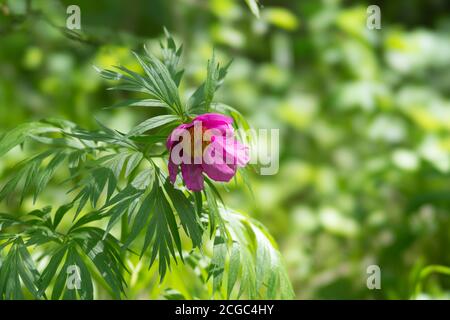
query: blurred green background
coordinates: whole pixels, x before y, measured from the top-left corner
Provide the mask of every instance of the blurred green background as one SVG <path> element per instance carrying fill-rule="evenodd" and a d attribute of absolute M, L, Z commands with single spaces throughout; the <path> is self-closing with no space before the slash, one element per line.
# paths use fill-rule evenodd
<path fill-rule="evenodd" d="M 50 117 L 69 119 L 86 128 L 96 128 L 95 117 L 112 128 L 126 130 L 147 117 L 149 111 L 137 109 L 107 110 L 102 109 L 130 96 L 126 93 L 105 90 L 111 85 L 98 76 L 92 66 L 108 67 L 119 64 L 138 69 L 129 49 L 140 50 L 144 42 L 157 49 L 165 25 L 184 46 L 185 81 L 182 88 L 187 96 L 204 79 L 206 62 L 214 47 L 221 62 L 234 59 L 227 78 L 216 99 L 240 110 L 255 128 L 280 128 L 280 171 L 274 176 L 251 176 L 254 197 L 243 186 L 231 184 L 224 196 L 230 207 L 246 212 L 264 223 L 277 240 L 298 299 L 353 298 L 357 299 L 450 298 L 450 276 L 434 273 L 422 278 L 419 296 L 414 296 L 420 273 L 428 265 L 450 266 L 450 12 L 447 0 L 346 1 L 330 0 L 261 0 L 260 18 L 254 16 L 244 0 L 59 1 L 53 0 L 2 0 L 0 4 L 0 134 L 24 122 Z M 78 35 L 63 29 L 67 16 L 66 9 L 72 3 L 81 7 L 81 29 Z M 55 182 L 39 200 L 36 207 L 52 204 L 61 205 L 67 197 Z M 13 165 L 25 157 L 18 148 L 0 159 L 0 179 L 3 184 Z M 366 285 L 366 268 L 373 264 L 381 266 L 382 290 L 369 290 Z M 381 8 L 382 30 L 369 30 L 366 26 L 368 4 L 378 4 Z M 20 207 L 14 203 L 0 203 L 0 211 L 21 213 L 33 207 L 29 199 Z M 148 290 L 137 285 L 136 293 Z M 135 293 L 132 298 L 147 296 Z"/>

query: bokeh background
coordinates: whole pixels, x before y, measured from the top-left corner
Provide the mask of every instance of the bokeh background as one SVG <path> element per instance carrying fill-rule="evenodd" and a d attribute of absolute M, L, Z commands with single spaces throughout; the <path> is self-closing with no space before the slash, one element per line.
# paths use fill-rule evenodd
<path fill-rule="evenodd" d="M 251 175 L 252 196 L 244 186 L 232 184 L 223 194 L 230 207 L 246 212 L 264 223 L 278 242 L 298 299 L 339 298 L 369 299 L 450 298 L 450 276 L 427 271 L 429 265 L 450 266 L 450 14 L 448 0 L 345 1 L 333 0 L 261 0 L 260 18 L 255 17 L 244 0 L 155 0 L 113 1 L 1 0 L 0 5 L 0 134 L 24 122 L 48 117 L 69 119 L 86 128 L 96 128 L 95 117 L 112 128 L 126 130 L 149 116 L 147 109 L 108 110 L 102 109 L 130 95 L 105 89 L 111 85 L 98 76 L 92 66 L 108 67 L 119 64 L 138 69 L 129 49 L 140 50 L 144 42 L 157 49 L 165 26 L 183 43 L 186 74 L 183 90 L 186 96 L 205 78 L 206 62 L 214 47 L 220 61 L 234 60 L 228 76 L 216 99 L 240 110 L 255 128 L 280 128 L 280 171 L 274 176 Z M 81 32 L 72 33 L 65 31 L 66 9 L 72 3 L 81 7 Z M 39 200 L 36 206 L 61 205 L 67 197 L 55 182 Z M 0 180 L 3 184 L 13 165 L 25 157 L 18 148 L 0 159 Z M 366 286 L 366 268 L 373 264 L 381 266 L 382 290 L 369 290 Z M 368 4 L 380 5 L 382 30 L 366 29 Z M 20 206 L 16 203 L 0 203 L 0 211 L 20 213 L 32 209 L 31 199 Z M 130 298 L 146 297 L 146 282 L 134 279 L 130 291 Z"/>

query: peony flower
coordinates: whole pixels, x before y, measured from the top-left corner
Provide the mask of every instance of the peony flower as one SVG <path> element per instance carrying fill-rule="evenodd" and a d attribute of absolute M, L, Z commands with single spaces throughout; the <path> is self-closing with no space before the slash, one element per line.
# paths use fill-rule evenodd
<path fill-rule="evenodd" d="M 170 181 L 174 183 L 178 173 L 179 165 L 181 168 L 182 177 L 188 189 L 192 191 L 199 191 L 203 189 L 204 185 L 203 172 L 210 178 L 216 181 L 228 182 L 236 175 L 237 167 L 244 167 L 249 161 L 249 156 L 248 147 L 240 143 L 234 136 L 234 130 L 232 126 L 233 119 L 224 115 L 212 113 L 196 116 L 190 123 L 183 124 L 174 129 L 167 139 L 167 148 L 169 151 L 169 159 L 168 166 Z"/>

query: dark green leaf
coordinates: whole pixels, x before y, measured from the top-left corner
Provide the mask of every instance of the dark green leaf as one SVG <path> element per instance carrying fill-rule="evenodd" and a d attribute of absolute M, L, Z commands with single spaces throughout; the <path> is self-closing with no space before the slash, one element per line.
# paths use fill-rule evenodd
<path fill-rule="evenodd" d="M 193 206 L 184 193 L 179 190 L 175 189 L 171 183 L 167 180 L 164 185 L 165 189 L 175 208 L 177 212 L 180 219 L 181 224 L 186 233 L 191 239 L 194 247 L 197 247 L 201 245 L 202 238 L 203 232 L 200 222 Z"/>

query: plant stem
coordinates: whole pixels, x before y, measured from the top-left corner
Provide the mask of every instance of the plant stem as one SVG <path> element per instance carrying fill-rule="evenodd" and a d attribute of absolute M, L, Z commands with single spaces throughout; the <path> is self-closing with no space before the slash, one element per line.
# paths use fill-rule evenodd
<path fill-rule="evenodd" d="M 128 218 L 126 214 L 123 214 L 121 218 L 121 237 L 120 239 L 122 244 L 125 243 L 126 239 L 128 235 Z M 123 261 L 125 261 L 127 252 L 127 250 L 122 250 L 120 255 L 121 255 L 122 262 Z M 122 273 L 123 274 L 127 271 L 123 268 Z"/>

